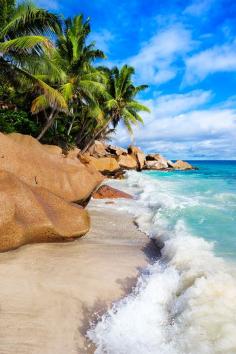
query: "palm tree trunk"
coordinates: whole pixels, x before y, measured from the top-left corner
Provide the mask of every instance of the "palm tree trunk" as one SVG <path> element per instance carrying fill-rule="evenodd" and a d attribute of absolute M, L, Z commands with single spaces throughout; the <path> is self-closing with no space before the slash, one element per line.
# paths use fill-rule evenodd
<path fill-rule="evenodd" d="M 48 118 L 46 123 L 41 132 L 37 138 L 37 140 L 40 140 L 45 134 L 49 128 L 50 128 L 54 121 L 56 117 L 55 113 L 55 109 L 53 109 L 49 117 Z"/>
<path fill-rule="evenodd" d="M 106 129 L 109 125 L 113 119 L 113 116 L 111 116 L 111 117 L 103 127 L 96 133 L 90 141 L 83 149 L 81 152 L 82 154 L 84 153 L 92 146 L 96 139 L 102 132 L 106 130 Z"/>

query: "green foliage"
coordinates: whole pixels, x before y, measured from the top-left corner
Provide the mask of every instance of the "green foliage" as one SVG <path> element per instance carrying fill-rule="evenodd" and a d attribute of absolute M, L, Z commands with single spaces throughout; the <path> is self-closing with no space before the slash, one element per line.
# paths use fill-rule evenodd
<path fill-rule="evenodd" d="M 13 12 L 15 8 L 15 1 L 13 0 L 0 0 L 0 33 L 3 28 L 8 22 L 13 14 Z"/>
<path fill-rule="evenodd" d="M 29 1 L 24 1 L 17 5 L 11 0 L 0 0 L 0 101 L 6 102 L 9 107 L 17 106 L 18 112 L 0 110 L 0 130 L 4 132 L 19 132 L 36 136 L 45 143 L 58 144 L 65 147 L 75 144 L 85 150 L 96 139 L 109 138 L 121 120 L 132 135 L 132 126 L 143 122 L 140 112 L 150 110 L 135 99 L 137 94 L 146 88 L 146 85 L 135 86 L 133 82 L 134 68 L 125 65 L 120 69 L 116 67 L 111 70 L 105 67 L 95 67 L 94 62 L 98 59 L 105 59 L 105 54 L 97 48 L 95 42 L 89 42 L 89 35 L 91 31 L 89 18 L 85 21 L 82 14 L 63 21 L 60 17 L 46 10 L 39 8 Z"/>
<path fill-rule="evenodd" d="M 24 134 L 28 134 L 33 136 L 37 136 L 38 132 L 39 132 L 40 128 L 35 119 L 33 119 L 30 115 L 23 111 L 15 111 L 3 110 L 4 109 L 0 110 L 0 131 L 6 133 L 11 133 L 16 132 Z"/>

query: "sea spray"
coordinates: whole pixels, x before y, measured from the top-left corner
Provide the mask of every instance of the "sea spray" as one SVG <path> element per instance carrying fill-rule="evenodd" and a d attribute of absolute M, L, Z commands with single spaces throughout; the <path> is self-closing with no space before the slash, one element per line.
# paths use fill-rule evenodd
<path fill-rule="evenodd" d="M 212 354 L 220 353 L 236 354 L 236 279 L 233 272 L 235 265 L 224 260 L 214 254 L 214 244 L 202 238 L 192 235 L 184 218 L 185 209 L 198 208 L 200 203 L 206 202 L 208 208 L 217 208 L 210 200 L 204 201 L 201 194 L 198 198 L 189 198 L 184 194 L 177 194 L 178 180 L 174 186 L 170 181 L 166 182 L 155 180 L 146 175 L 130 172 L 127 181 L 123 182 L 123 187 L 137 195 L 137 201 L 121 201 L 117 206 L 122 209 L 133 212 L 140 229 L 144 231 L 152 238 L 159 237 L 164 243 L 161 260 L 150 266 L 139 279 L 136 288 L 130 295 L 114 305 L 88 333 L 88 337 L 97 345 L 96 354 Z"/>

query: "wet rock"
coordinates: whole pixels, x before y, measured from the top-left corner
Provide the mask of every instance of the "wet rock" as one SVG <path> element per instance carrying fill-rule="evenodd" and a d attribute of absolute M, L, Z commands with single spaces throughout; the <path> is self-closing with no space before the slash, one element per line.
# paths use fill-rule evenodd
<path fill-rule="evenodd" d="M 120 198 L 133 199 L 133 197 L 131 195 L 119 190 L 114 188 L 107 185 L 102 185 L 97 191 L 93 193 L 93 198 L 95 199 L 116 198 Z"/>
<path fill-rule="evenodd" d="M 177 161 L 173 164 L 174 168 L 174 169 L 181 170 L 188 170 L 195 169 L 192 165 L 187 162 L 180 160 Z"/>

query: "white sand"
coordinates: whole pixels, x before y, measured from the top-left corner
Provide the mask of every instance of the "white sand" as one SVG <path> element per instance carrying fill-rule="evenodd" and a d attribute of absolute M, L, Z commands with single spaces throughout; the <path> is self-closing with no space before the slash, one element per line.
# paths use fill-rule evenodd
<path fill-rule="evenodd" d="M 157 256 L 157 250 L 147 237 L 136 229 L 130 216 L 114 211 L 115 206 L 111 204 L 111 211 L 91 210 L 92 229 L 84 238 L 70 243 L 45 244 L 29 245 L 8 253 L 0 254 L 0 354 L 84 354 L 93 352 L 93 347 L 88 348 L 84 336 L 89 326 L 89 322 L 96 319 L 95 313 L 102 313 L 108 309 L 112 302 L 117 300 L 129 292 L 135 283 L 140 271 L 149 263 L 151 258 Z"/>

